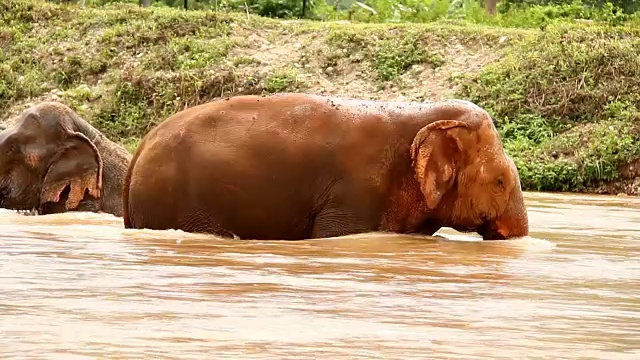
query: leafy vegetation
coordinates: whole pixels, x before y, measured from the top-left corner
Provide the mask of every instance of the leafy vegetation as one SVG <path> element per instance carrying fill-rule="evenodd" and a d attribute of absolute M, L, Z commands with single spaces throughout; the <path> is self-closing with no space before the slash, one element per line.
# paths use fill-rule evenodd
<path fill-rule="evenodd" d="M 441 66 L 444 61 L 443 57 L 436 53 L 428 50 L 428 45 L 424 37 L 425 33 L 418 31 L 403 31 L 401 35 L 392 29 L 383 30 L 378 27 L 377 31 L 333 31 L 328 38 L 328 43 L 334 51 L 343 52 L 350 51 L 358 53 L 361 61 L 368 61 L 368 65 L 375 74 L 377 79 L 381 81 L 394 80 L 413 65 L 427 63 L 434 68 Z M 370 41 L 372 36 L 376 41 Z"/>
<path fill-rule="evenodd" d="M 115 5 L 112 1 L 88 0 L 86 7 L 31 0 L 7 0 L 0 3 L 0 119 L 11 117 L 30 103 L 46 99 L 61 99 L 112 138 L 134 149 L 140 137 L 159 122 L 181 109 L 225 96 L 293 91 L 319 92 L 329 85 L 335 90 L 349 82 L 361 82 L 358 94 L 377 99 L 400 93 L 412 100 L 425 100 L 423 94 L 409 90 L 441 80 L 450 95 L 469 99 L 492 112 L 507 151 L 515 159 L 525 189 L 556 191 L 586 191 L 603 183 L 622 180 L 625 167 L 640 157 L 640 27 L 636 14 L 621 1 L 600 7 L 575 2 L 505 1 L 492 18 L 474 1 L 461 2 L 404 0 L 390 5 L 382 1 L 367 3 L 377 14 L 359 6 L 357 11 L 327 6 L 325 2 L 310 1 L 311 17 L 387 22 L 383 24 L 346 24 L 309 21 L 287 22 L 251 15 L 222 11 L 184 11 L 154 2 L 153 8 L 140 8 L 136 2 Z M 470 57 L 487 57 L 479 71 L 472 71 L 464 60 Z M 592 24 L 573 23 L 574 16 L 599 20 Z M 219 8 L 232 8 L 231 2 L 218 1 Z M 290 14 L 269 16 L 293 17 L 297 9 L 292 5 Z"/>
<path fill-rule="evenodd" d="M 290 91 L 298 88 L 297 71 L 293 69 L 280 69 L 267 78 L 266 81 L 265 91 L 269 93 L 273 93 Z"/>
<path fill-rule="evenodd" d="M 498 3 L 498 14 L 489 15 L 483 5 L 491 1 L 476 0 L 307 0 L 305 17 L 317 20 L 347 20 L 375 23 L 385 22 L 400 23 L 406 22 L 425 23 L 446 19 L 455 20 L 462 20 L 473 23 L 506 27 L 535 28 L 556 22 L 571 22 L 574 18 L 601 21 L 616 25 L 632 22 L 639 23 L 640 17 L 634 14 L 640 7 L 637 0 L 504 0 Z M 302 0 L 188 0 L 188 9 L 212 9 L 218 11 L 234 11 L 247 12 L 262 16 L 278 18 L 297 18 L 302 16 Z M 154 6 L 184 7 L 184 0 L 152 0 Z M 103 5 L 113 3 L 138 3 L 138 0 L 84 0 L 88 3 Z"/>

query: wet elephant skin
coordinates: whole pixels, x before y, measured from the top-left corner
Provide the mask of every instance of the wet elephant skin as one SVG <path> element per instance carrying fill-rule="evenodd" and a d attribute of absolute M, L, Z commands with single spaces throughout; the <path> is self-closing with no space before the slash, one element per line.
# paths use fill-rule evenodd
<path fill-rule="evenodd" d="M 503 151 L 499 136 L 488 113 L 472 103 L 460 100 L 429 103 L 379 102 L 304 94 L 278 94 L 265 97 L 243 96 L 213 101 L 178 112 L 151 130 L 143 139 L 129 167 L 123 193 L 124 219 L 126 228 L 174 229 L 248 239 L 277 239 L 288 240 L 329 237 L 373 231 L 432 234 L 442 227 L 478 232 L 485 239 L 504 239 L 528 235 L 528 221 L 517 170 L 513 162 Z"/>
<path fill-rule="evenodd" d="M 131 156 L 125 148 L 109 139 L 67 106 L 58 102 L 42 102 L 23 111 L 15 125 L 7 128 L 0 132 L 0 192 L 0 207 L 9 209 L 35 211 L 40 214 L 46 214 L 76 211 L 104 212 L 122 217 L 122 187 Z"/>

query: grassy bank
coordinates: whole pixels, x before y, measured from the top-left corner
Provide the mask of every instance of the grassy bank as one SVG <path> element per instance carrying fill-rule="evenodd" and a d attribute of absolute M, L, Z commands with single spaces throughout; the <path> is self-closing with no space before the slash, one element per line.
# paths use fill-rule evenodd
<path fill-rule="evenodd" d="M 640 30 L 633 26 L 553 24 L 541 30 L 481 26 L 463 22 L 435 22 L 427 24 L 363 24 L 273 20 L 245 14 L 188 11 L 166 8 L 141 9 L 134 5 L 115 5 L 102 8 L 63 6 L 27 0 L 10 0 L 0 3 L 0 119 L 12 118 L 31 103 L 47 99 L 64 101 L 112 138 L 134 148 L 138 139 L 161 120 L 183 108 L 224 96 L 292 91 L 324 93 L 374 99 L 430 101 L 455 97 L 470 99 L 491 111 L 504 138 L 504 145 L 518 165 L 525 189 L 556 191 L 596 191 L 637 193 L 640 183 L 632 183 L 640 174 L 633 165 L 640 155 Z"/>

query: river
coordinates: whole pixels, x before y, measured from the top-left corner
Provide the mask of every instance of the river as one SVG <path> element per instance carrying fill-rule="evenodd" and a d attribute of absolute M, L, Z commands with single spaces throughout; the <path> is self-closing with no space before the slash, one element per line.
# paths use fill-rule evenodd
<path fill-rule="evenodd" d="M 445 229 L 439 233 L 448 239 L 372 234 L 332 239 L 294 242 L 225 240 L 173 231 L 123 230 L 121 219 L 103 214 L 77 213 L 43 216 L 27 216 L 0 209 L 0 359 L 85 359 L 108 358 L 137 359 L 472 359 L 640 359 L 640 199 L 636 197 L 613 197 L 526 193 L 531 230 L 530 237 L 509 241 L 482 242 L 478 236 Z"/>

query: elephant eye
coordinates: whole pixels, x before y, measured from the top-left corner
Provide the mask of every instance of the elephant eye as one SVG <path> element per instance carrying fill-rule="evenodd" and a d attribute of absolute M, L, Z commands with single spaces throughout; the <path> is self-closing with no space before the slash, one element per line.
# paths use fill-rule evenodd
<path fill-rule="evenodd" d="M 504 189 L 504 180 L 501 178 L 500 178 L 497 180 L 497 184 L 500 189 Z"/>
<path fill-rule="evenodd" d="M 8 151 L 9 154 L 18 154 L 20 149 L 17 143 L 14 142 L 10 144 Z"/>

